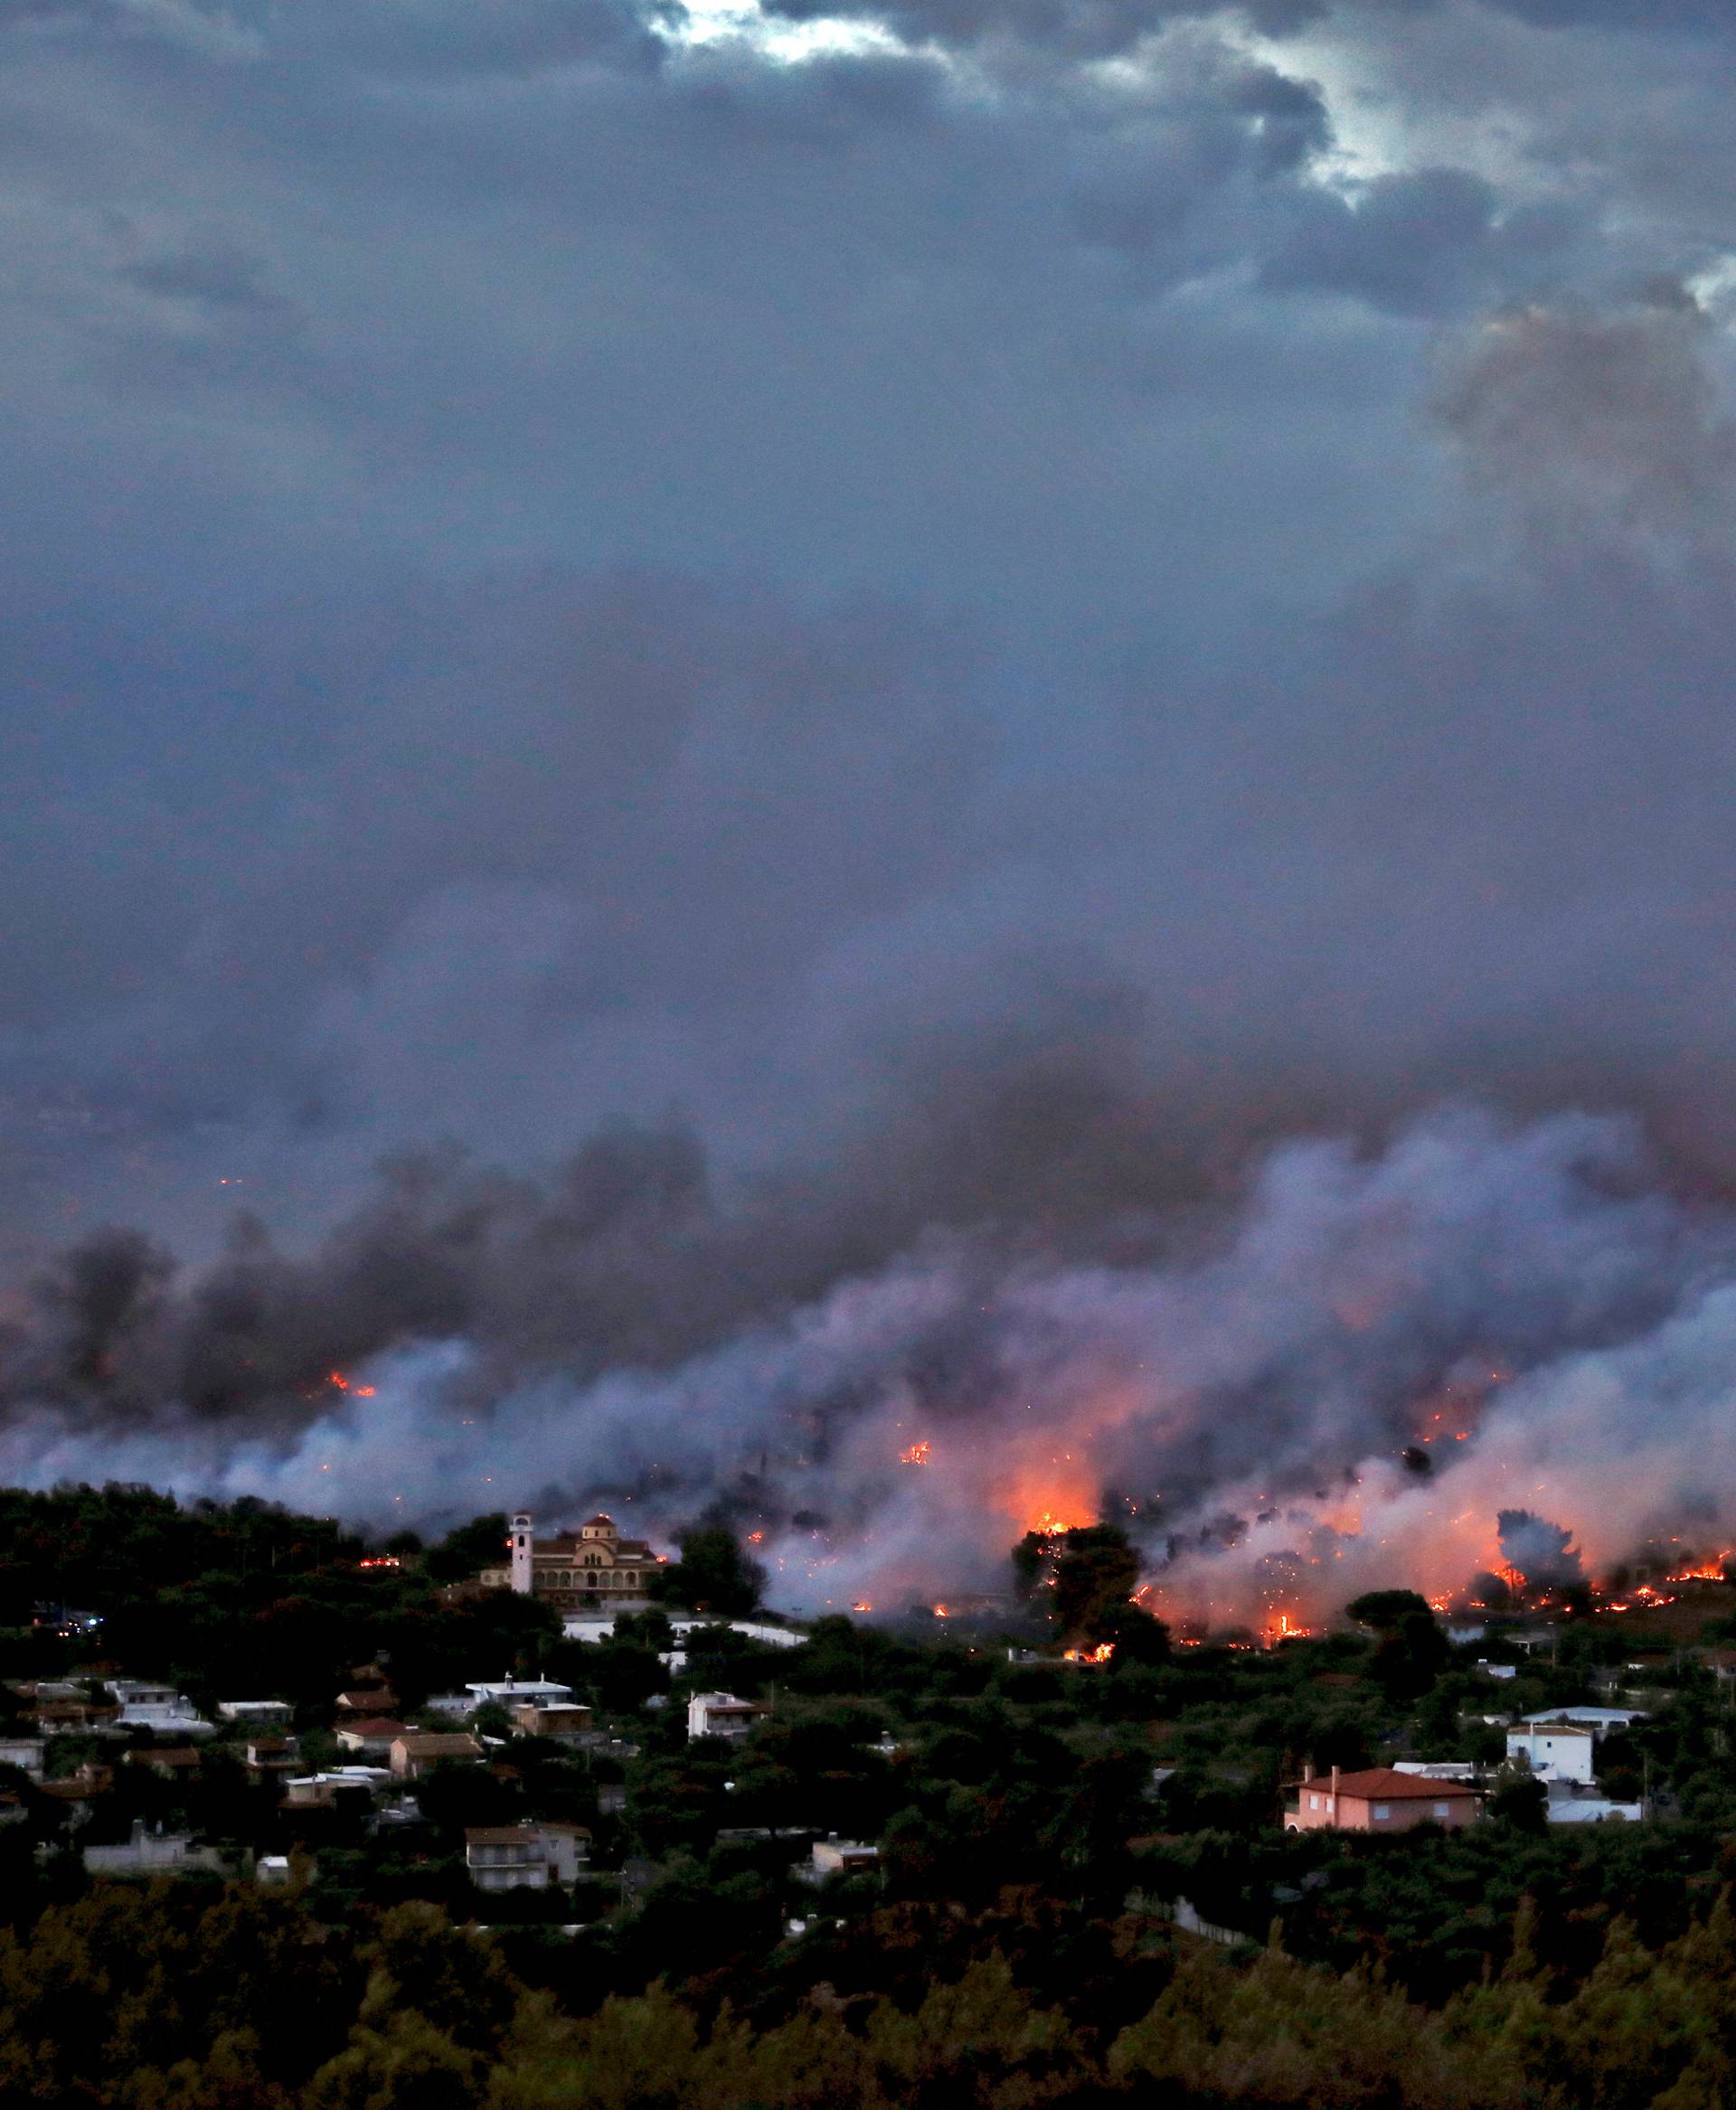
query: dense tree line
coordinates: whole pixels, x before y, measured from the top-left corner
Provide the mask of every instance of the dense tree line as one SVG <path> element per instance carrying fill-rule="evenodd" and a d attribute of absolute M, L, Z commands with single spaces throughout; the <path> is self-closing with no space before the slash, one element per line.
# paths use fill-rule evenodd
<path fill-rule="evenodd" d="M 548 1607 L 503 1591 L 457 1606 L 441 1601 L 442 1584 L 468 1576 L 505 1546 L 505 1518 L 480 1517 L 426 1551 L 410 1533 L 397 1539 L 399 1567 L 362 1565 L 369 1549 L 331 1520 L 308 1517 L 254 1500 L 184 1504 L 146 1487 L 62 1488 L 45 1493 L 0 1488 L 0 1676 L 58 1676 L 93 1653 L 174 1681 L 201 1704 L 269 1691 L 292 1700 L 315 1719 L 356 1663 L 390 1657 L 399 1694 L 410 1703 L 459 1679 L 537 1665 L 561 1629 Z M 93 1611 L 103 1622 L 91 1639 L 68 1642 L 31 1624 L 37 1605 Z"/>
<path fill-rule="evenodd" d="M 49 1906 L 27 1930 L 0 1935 L 0 2110 L 953 2110 L 959 2105 L 1010 2110 L 1160 2100 L 1188 2109 L 1239 2104 L 1311 2110 L 1710 2110 L 1736 2093 L 1736 1918 L 1721 1896 L 1669 1942 L 1649 1948 L 1625 1919 L 1609 1924 L 1586 1967 L 1565 1973 L 1538 1955 L 1524 1910 L 1505 1969 L 1436 2008 L 1419 2005 L 1366 1965 L 1335 1973 L 1294 1960 L 1277 1944 L 1229 1955 L 1130 1912 L 1095 1919 L 1013 1891 L 980 1915 L 884 1904 L 839 1938 L 779 1943 L 750 1970 L 727 1963 L 689 1974 L 679 1958 L 636 1992 L 608 1992 L 581 1951 L 535 1984 L 516 1966 L 513 1943 L 453 1925 L 435 1905 L 402 1904 L 340 1934 L 297 1899 L 184 1883 L 102 1887 L 84 1899 Z"/>

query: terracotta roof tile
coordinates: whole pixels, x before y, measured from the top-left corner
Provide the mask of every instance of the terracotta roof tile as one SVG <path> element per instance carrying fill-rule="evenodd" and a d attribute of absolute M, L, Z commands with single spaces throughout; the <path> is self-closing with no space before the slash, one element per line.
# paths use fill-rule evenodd
<path fill-rule="evenodd" d="M 1431 1779 L 1387 1768 L 1375 1768 L 1341 1775 L 1336 1785 L 1336 1794 L 1371 1801 L 1413 1799 L 1439 1800 L 1476 1796 L 1477 1791 L 1464 1783 Z M 1317 1775 L 1304 1785 L 1310 1792 L 1334 1792 L 1330 1775 Z"/>

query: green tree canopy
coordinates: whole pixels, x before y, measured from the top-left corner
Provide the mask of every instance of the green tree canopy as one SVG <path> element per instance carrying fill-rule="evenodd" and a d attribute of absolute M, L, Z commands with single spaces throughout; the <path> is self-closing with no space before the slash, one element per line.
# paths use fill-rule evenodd
<path fill-rule="evenodd" d="M 485 1568 L 504 1566 L 508 1557 L 509 1539 L 508 1521 L 505 1512 L 482 1514 L 454 1529 L 426 1554 L 424 1564 L 427 1574 L 434 1582 L 448 1583 L 468 1580 Z"/>
<path fill-rule="evenodd" d="M 746 1556 L 733 1534 L 720 1527 L 703 1527 L 688 1531 L 680 1540 L 680 1559 L 656 1571 L 651 1587 L 665 1602 L 696 1613 L 707 1613 L 720 1617 L 741 1616 L 752 1612 L 760 1604 L 766 1578 L 764 1568 Z"/>
<path fill-rule="evenodd" d="M 1095 1645 L 1112 1639 L 1138 1578 L 1139 1561 L 1124 1531 L 1115 1525 L 1099 1524 L 1052 1534 L 1028 1532 L 1012 1550 L 1014 1575 L 1023 1594 L 1071 1643 Z"/>

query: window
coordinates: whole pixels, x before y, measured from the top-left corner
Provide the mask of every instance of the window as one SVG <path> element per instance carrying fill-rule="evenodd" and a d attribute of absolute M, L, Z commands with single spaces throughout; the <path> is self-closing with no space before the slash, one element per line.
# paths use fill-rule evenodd
<path fill-rule="evenodd" d="M 1390 1815 L 1390 1804 L 1373 1804 L 1373 1816 L 1374 1821 L 1383 1821 L 1388 1819 Z"/>
<path fill-rule="evenodd" d="M 1434 1804 L 1433 1814 L 1437 1820 L 1447 1820 L 1450 1813 L 1450 1806 L 1448 1803 L 1439 1802 Z"/>
<path fill-rule="evenodd" d="M 1319 1807 L 1319 1798 L 1317 1794 L 1311 1794 L 1308 1798 L 1309 1808 L 1313 1811 L 1317 1811 Z"/>

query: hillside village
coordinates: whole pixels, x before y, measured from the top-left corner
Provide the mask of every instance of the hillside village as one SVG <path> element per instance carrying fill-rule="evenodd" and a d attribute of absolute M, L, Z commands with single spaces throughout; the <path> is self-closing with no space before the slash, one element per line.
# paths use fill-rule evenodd
<path fill-rule="evenodd" d="M 1278 1939 L 1298 1964 L 1342 1973 L 1377 1956 L 1396 1990 L 1438 2006 L 1512 1965 L 1517 1927 L 1554 1972 L 1585 1972 L 1618 1919 L 1653 1946 L 1684 1937 L 1736 1862 L 1736 1588 L 1708 1578 L 1656 1625 L 1644 1616 L 1485 1619 L 1466 1633 L 1402 1590 L 1358 1600 L 1334 1630 L 1262 1647 L 1182 1644 L 1126 1600 L 1124 1540 L 1099 1527 L 1060 1535 L 1043 1552 L 1052 1581 L 1008 1614 L 872 1625 L 837 1616 L 795 1624 L 763 1610 L 754 1566 L 726 1531 L 696 1531 L 661 1562 L 628 1540 L 636 1581 L 604 1610 L 504 1564 L 507 1519 L 482 1518 L 438 1545 L 377 1549 L 264 1507 L 182 1511 L 143 1490 L 0 1495 L 0 1586 L 8 1593 L 0 1723 L 0 1890 L 14 1929 L 131 1882 L 140 1895 L 274 1897 L 309 1926 L 347 1930 L 415 1907 L 490 1942 L 524 1983 L 579 2002 L 766 1972 L 815 1984 L 863 1978 L 896 1925 L 997 1927 L 1055 1917 L 1156 1956 L 1195 1942 L 1228 1957 Z M 586 1549 L 614 1561 L 621 1534 L 593 1517 L 546 1572 L 582 1578 Z"/>

